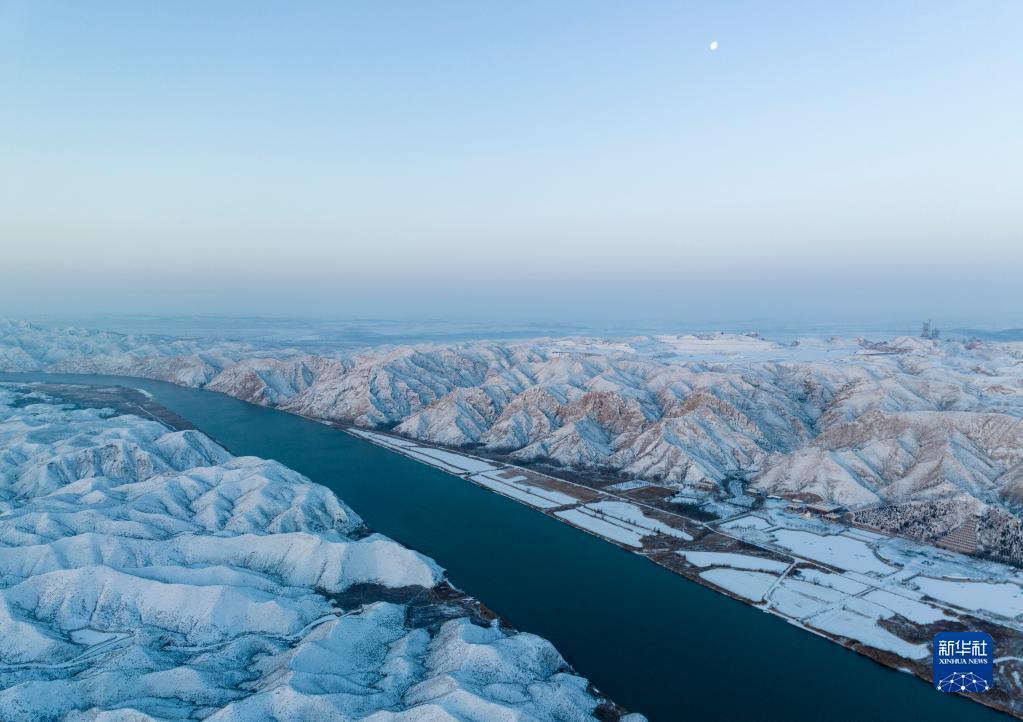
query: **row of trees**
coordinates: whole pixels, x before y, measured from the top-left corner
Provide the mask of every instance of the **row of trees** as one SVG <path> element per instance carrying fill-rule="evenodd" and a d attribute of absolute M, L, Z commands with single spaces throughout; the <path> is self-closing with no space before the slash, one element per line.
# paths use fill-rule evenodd
<path fill-rule="evenodd" d="M 887 532 L 932 543 L 966 523 L 974 512 L 972 507 L 955 500 L 939 500 L 927 502 L 883 506 L 859 511 L 855 515 L 855 520 Z M 1003 509 L 988 506 L 977 521 L 978 555 L 1023 567 L 1023 520 Z"/>
<path fill-rule="evenodd" d="M 934 541 L 965 523 L 972 511 L 959 501 L 939 500 L 935 501 L 884 506 L 858 511 L 855 515 L 855 520 L 875 527 L 887 532 L 925 541 Z"/>
<path fill-rule="evenodd" d="M 1023 521 L 1009 512 L 999 508 L 990 508 L 981 521 L 978 530 L 978 535 L 982 554 L 995 559 L 1018 566 L 1023 566 Z"/>

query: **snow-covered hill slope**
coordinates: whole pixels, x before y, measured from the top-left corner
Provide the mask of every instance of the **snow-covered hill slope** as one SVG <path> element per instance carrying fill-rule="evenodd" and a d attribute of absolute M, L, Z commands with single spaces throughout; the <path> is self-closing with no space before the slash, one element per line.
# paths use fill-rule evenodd
<path fill-rule="evenodd" d="M 472 600 L 446 584 L 442 570 L 433 561 L 386 538 L 368 533 L 355 513 L 329 491 L 276 462 L 251 457 L 235 458 L 197 431 L 172 432 L 158 422 L 53 404 L 29 387 L 0 385 L 0 713 L 6 722 L 202 719 L 219 722 L 279 720 L 590 719 L 599 706 L 612 717 L 615 710 L 571 670 L 546 640 L 499 626 Z"/>
<path fill-rule="evenodd" d="M 742 479 L 765 491 L 820 497 L 854 507 L 945 499 L 1022 511 L 1023 487 L 1023 344 L 938 341 L 901 337 L 875 343 L 846 339 L 806 339 L 786 347 L 755 336 L 718 335 L 641 337 L 618 340 L 575 338 L 506 343 L 486 342 L 377 348 L 335 357 L 318 357 L 283 348 L 41 328 L 18 322 L 0 323 L 0 369 L 122 373 L 209 388 L 252 401 L 315 417 L 377 427 L 438 444 L 473 447 L 521 461 L 538 462 L 680 486 Z"/>

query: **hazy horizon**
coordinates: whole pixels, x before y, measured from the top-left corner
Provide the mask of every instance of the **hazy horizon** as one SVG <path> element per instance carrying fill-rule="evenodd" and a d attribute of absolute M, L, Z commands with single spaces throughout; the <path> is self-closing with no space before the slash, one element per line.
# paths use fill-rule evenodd
<path fill-rule="evenodd" d="M 315 2 L 292 5 L 21 2 L 0 2 L 0 80 L 7 100 L 0 108 L 0 241 L 0 317 L 83 314 L 321 317 L 625 323 L 636 319 L 713 324 L 767 318 L 771 323 L 873 325 L 933 317 L 941 326 L 1023 327 L 1023 95 L 1015 91 L 1023 65 L 1023 5 L 1016 2 L 867 3 L 847 6 L 794 3 L 546 3 L 365 6 Z"/>
<path fill-rule="evenodd" d="M 220 317 L 195 315 L 99 314 L 38 314 L 17 319 L 53 329 L 71 327 L 128 334 L 241 341 L 302 347 L 311 352 L 415 343 L 455 343 L 481 340 L 512 341 L 549 337 L 583 337 L 626 338 L 667 335 L 757 334 L 764 339 L 784 344 L 807 338 L 862 338 L 877 341 L 899 336 L 917 336 L 921 329 L 921 319 L 890 319 L 852 323 L 817 323 L 759 318 L 728 320 L 683 319 L 610 321 L 606 319 L 566 321 L 536 319 L 370 318 L 335 318 L 285 315 Z M 1023 329 L 928 319 L 944 338 L 960 340 L 976 337 L 1005 340 L 1023 340 Z"/>

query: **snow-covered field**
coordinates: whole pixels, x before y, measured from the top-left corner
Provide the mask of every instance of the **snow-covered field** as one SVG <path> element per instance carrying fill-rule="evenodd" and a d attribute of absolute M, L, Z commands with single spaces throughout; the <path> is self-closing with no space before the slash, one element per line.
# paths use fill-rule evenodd
<path fill-rule="evenodd" d="M 604 538 L 635 548 L 642 548 L 642 538 L 658 534 L 662 534 L 682 540 L 690 541 L 694 538 L 684 531 L 646 515 L 639 506 L 625 502 L 606 500 L 578 506 L 578 507 L 554 513 L 560 518 Z"/>
<path fill-rule="evenodd" d="M 1011 618 L 1020 618 L 1023 614 L 1023 589 L 1019 584 L 1007 582 L 956 581 L 930 578 L 921 576 L 914 579 L 917 588 L 928 596 L 968 610 L 984 610 L 1000 616 Z"/>
<path fill-rule="evenodd" d="M 546 640 L 487 623 L 473 600 L 430 602 L 430 595 L 447 583 L 435 562 L 382 536 L 366 532 L 359 517 L 329 491 L 274 461 L 232 456 L 198 431 L 173 432 L 155 421 L 57 405 L 20 387 L 0 385 L 0 716 L 7 722 L 34 722 L 53 719 L 136 722 L 176 719 L 236 721 L 499 719 L 588 720 L 601 703 Z M 410 614 L 410 605 L 435 605 L 429 614 Z M 349 602 L 346 595 L 356 587 L 360 594 Z M 413 619 L 434 620 L 417 627 Z"/>
<path fill-rule="evenodd" d="M 751 602 L 760 602 L 771 587 L 779 579 L 775 575 L 754 571 L 740 571 L 729 568 L 716 568 L 700 572 L 699 576 L 709 582 Z"/>
<path fill-rule="evenodd" d="M 828 609 L 818 614 L 808 621 L 809 625 L 820 630 L 852 639 L 875 649 L 892 652 L 906 659 L 918 659 L 927 658 L 930 654 L 930 646 L 921 644 L 910 644 L 878 625 L 877 621 L 891 616 L 890 612 L 875 605 L 855 604 L 856 600 L 851 600 L 846 607 Z"/>
<path fill-rule="evenodd" d="M 581 507 L 557 512 L 556 516 L 606 539 L 614 541 L 624 545 L 638 549 L 642 547 L 643 530 L 616 520 L 601 518 Z"/>
<path fill-rule="evenodd" d="M 931 648 L 912 632 L 914 625 L 976 629 L 981 623 L 997 625 L 999 643 L 1010 650 L 1023 646 L 1023 575 L 1017 569 L 990 561 L 982 561 L 920 543 L 850 527 L 840 523 L 804 518 L 786 512 L 784 501 L 770 500 L 754 514 L 713 525 L 760 548 L 787 558 L 783 562 L 744 554 L 687 549 L 677 552 L 698 571 L 698 578 L 802 626 L 868 649 L 895 654 L 902 659 L 918 661 L 924 675 Z M 1001 659 L 1000 678 L 1009 686 L 1006 696 L 1013 700 L 1023 681 L 1016 657 Z"/>
<path fill-rule="evenodd" d="M 910 598 L 884 590 L 876 589 L 864 595 L 863 598 L 886 608 L 913 622 L 921 624 L 931 624 L 948 618 L 947 614 L 932 606 Z"/>
<path fill-rule="evenodd" d="M 476 473 L 493 471 L 497 469 L 494 465 L 478 459 L 459 454 L 456 454 L 439 449 L 418 447 L 416 453 L 438 460 L 447 465 L 468 473 Z"/>
<path fill-rule="evenodd" d="M 716 566 L 724 566 L 729 568 L 756 571 L 782 572 L 788 566 L 786 563 L 754 556 L 723 552 L 709 552 L 687 551 L 681 553 L 687 561 L 699 567 Z"/>
<path fill-rule="evenodd" d="M 658 533 L 690 541 L 694 538 L 687 533 L 677 528 L 653 518 L 637 505 L 619 501 L 599 501 L 587 505 L 586 508 L 606 517 L 625 523 L 647 533 Z"/>
<path fill-rule="evenodd" d="M 566 494 L 528 483 L 528 477 L 518 474 L 513 471 L 505 472 L 492 471 L 473 475 L 469 477 L 474 482 L 532 506 L 545 509 L 549 509 L 577 503 L 577 499 Z"/>
<path fill-rule="evenodd" d="M 596 535 L 637 549 L 642 547 L 642 539 L 656 534 L 662 534 L 692 542 L 693 537 L 680 530 L 658 521 L 647 515 L 636 505 L 620 501 L 597 501 L 561 511 L 555 511 L 553 514 L 572 524 Z"/>
<path fill-rule="evenodd" d="M 781 546 L 791 551 L 798 556 L 817 561 L 846 570 L 883 575 L 894 572 L 895 568 L 881 561 L 867 544 L 846 534 L 822 535 L 800 530 L 781 529 L 772 533 L 774 540 Z"/>

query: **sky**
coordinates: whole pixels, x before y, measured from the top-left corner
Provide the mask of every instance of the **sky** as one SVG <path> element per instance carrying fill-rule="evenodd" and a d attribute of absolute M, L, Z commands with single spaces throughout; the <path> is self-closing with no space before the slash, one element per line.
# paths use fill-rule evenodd
<path fill-rule="evenodd" d="M 359 2 L 68 2 L 0 0 L 0 316 L 84 313 L 149 313 L 400 318 L 717 321 L 768 318 L 819 323 L 923 318 L 990 326 L 1023 326 L 1023 4 L 1015 0 L 899 2 Z"/>

